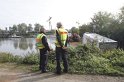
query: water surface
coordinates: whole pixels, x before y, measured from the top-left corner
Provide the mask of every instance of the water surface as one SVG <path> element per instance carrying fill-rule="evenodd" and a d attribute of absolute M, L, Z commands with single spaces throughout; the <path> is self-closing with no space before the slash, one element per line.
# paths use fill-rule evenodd
<path fill-rule="evenodd" d="M 15 55 L 25 55 L 29 53 L 39 52 L 37 51 L 39 50 L 37 50 L 35 45 L 36 41 L 35 43 L 35 38 L 5 38 L 7 39 L 0 38 L 0 52 L 4 52 L 11 53 Z M 49 37 L 47 38 L 49 38 L 48 41 L 49 45 L 54 49 L 55 49 L 55 45 L 54 44 L 55 38 L 51 37 L 53 38 Z"/>

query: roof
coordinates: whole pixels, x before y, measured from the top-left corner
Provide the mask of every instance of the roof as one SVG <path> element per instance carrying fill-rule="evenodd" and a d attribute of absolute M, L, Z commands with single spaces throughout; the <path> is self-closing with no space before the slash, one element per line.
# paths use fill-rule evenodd
<path fill-rule="evenodd" d="M 84 33 L 84 35 L 90 38 L 99 42 L 118 42 L 116 41 L 111 39 L 100 35 L 95 33 Z"/>

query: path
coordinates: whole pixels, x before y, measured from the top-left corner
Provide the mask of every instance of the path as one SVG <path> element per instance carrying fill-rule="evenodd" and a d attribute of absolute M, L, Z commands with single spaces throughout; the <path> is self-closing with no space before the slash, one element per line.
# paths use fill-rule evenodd
<path fill-rule="evenodd" d="M 78 75 L 72 74 L 74 75 L 70 74 L 67 74 L 57 75 L 53 73 L 49 73 L 41 74 L 40 72 L 30 73 L 26 72 L 18 71 L 13 67 L 9 68 L 9 69 L 4 67 L 4 68 L 0 66 L 0 82 L 124 82 L 124 77 L 118 77 L 104 76 L 100 75 L 102 76 L 96 75 Z"/>

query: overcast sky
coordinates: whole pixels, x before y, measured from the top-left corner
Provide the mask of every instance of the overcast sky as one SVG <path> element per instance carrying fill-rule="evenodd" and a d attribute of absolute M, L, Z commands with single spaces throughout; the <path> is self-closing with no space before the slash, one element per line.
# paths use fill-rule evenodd
<path fill-rule="evenodd" d="M 62 21 L 61 22 L 63 23 L 64 27 L 68 29 L 72 27 L 73 26 L 77 26 L 76 21 L 80 22 L 81 24 L 90 22 L 91 21 L 91 17 L 93 17 L 94 13 L 96 13 L 99 11 L 105 11 L 110 12 L 114 14 L 116 14 L 123 5 L 124 7 L 124 0 L 0 0 L 0 28 L 5 29 L 4 27 L 8 27 L 13 25 L 14 24 L 25 23 L 29 24 L 29 23 L 33 24 L 35 23 L 39 23 L 45 26 L 45 28 L 49 29 L 49 27 L 48 22 L 46 22 L 50 15 L 52 18 L 52 24 L 53 28 L 56 28 L 56 22 Z"/>

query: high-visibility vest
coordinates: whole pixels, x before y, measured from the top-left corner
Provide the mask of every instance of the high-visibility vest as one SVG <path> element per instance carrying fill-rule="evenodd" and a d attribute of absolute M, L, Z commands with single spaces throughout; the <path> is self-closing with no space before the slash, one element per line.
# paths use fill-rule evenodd
<path fill-rule="evenodd" d="M 57 29 L 58 34 L 59 34 L 62 45 L 63 46 L 65 46 L 67 38 L 68 33 L 65 29 L 61 27 L 62 28 Z M 61 47 L 56 37 L 56 42 L 55 43 L 57 47 Z"/>
<path fill-rule="evenodd" d="M 42 33 L 43 34 L 38 34 L 36 38 L 36 46 L 38 49 L 42 49 L 46 47 L 42 44 L 42 40 L 43 36 L 47 36 L 46 35 Z"/>

